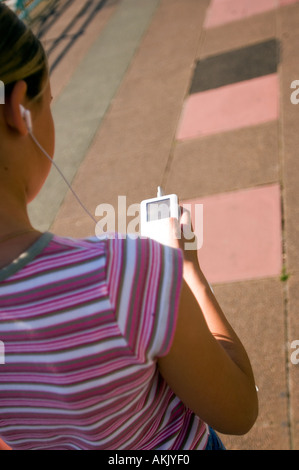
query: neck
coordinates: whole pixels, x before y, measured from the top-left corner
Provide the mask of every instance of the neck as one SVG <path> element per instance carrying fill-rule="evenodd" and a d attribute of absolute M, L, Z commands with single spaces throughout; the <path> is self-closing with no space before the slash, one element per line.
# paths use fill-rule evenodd
<path fill-rule="evenodd" d="M 2 185 L 2 181 L 0 181 L 0 238 L 13 232 L 32 229 L 32 226 L 28 216 L 27 210 L 27 206 L 22 195 L 13 193 L 12 191 L 5 191 L 5 185 Z"/>

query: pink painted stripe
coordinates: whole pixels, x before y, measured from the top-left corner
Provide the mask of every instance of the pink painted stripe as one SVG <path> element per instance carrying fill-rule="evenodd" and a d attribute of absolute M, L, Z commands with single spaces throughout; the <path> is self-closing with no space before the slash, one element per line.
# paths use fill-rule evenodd
<path fill-rule="evenodd" d="M 206 29 L 216 27 L 226 23 L 237 21 L 248 17 L 276 9 L 278 5 L 277 0 L 212 0 L 208 11 L 204 26 Z"/>
<path fill-rule="evenodd" d="M 278 184 L 221 194 L 185 202 L 193 205 L 203 203 L 203 245 L 199 252 L 199 260 L 204 272 L 211 283 L 220 283 L 267 277 L 280 276 L 282 265 L 281 211 L 280 207 L 280 188 Z M 200 237 L 200 229 L 197 225 L 195 216 L 193 216 L 193 224 L 199 239 Z"/>
<path fill-rule="evenodd" d="M 277 120 L 279 115 L 279 82 L 277 73 L 260 77 L 211 90 L 191 95 L 190 95 L 185 104 L 178 130 L 177 139 L 182 140 L 195 138 L 208 135 L 260 124 L 269 121 Z"/>
<path fill-rule="evenodd" d="M 279 0 L 280 6 L 284 6 L 296 3 L 298 3 L 299 0 Z"/>

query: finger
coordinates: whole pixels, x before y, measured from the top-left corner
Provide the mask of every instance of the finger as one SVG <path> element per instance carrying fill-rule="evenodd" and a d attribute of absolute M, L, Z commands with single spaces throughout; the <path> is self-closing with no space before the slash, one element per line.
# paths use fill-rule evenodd
<path fill-rule="evenodd" d="M 169 219 L 169 226 L 172 237 L 173 236 L 178 239 L 182 238 L 181 237 L 181 229 L 179 221 L 177 220 L 178 219 L 173 217 Z"/>
<path fill-rule="evenodd" d="M 183 206 L 180 206 L 181 211 L 181 215 L 180 220 L 181 225 L 191 225 L 191 215 L 190 211 Z"/>

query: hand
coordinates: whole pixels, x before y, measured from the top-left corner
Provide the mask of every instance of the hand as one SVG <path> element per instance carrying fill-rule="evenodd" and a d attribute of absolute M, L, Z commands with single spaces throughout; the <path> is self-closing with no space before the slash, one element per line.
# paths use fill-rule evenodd
<path fill-rule="evenodd" d="M 191 263 L 192 264 L 198 266 L 197 247 L 197 239 L 193 229 L 191 219 L 191 215 L 188 210 L 181 206 L 181 216 L 179 221 L 175 218 L 170 218 L 168 224 L 168 234 L 166 244 L 174 248 L 180 249 L 183 251 L 185 264 Z"/>

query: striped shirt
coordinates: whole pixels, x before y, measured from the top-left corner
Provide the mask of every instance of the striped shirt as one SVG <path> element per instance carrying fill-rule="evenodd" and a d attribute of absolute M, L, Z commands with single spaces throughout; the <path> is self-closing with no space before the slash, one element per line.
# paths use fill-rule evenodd
<path fill-rule="evenodd" d="M 158 372 L 156 359 L 169 351 L 174 334 L 182 279 L 182 253 L 147 239 L 115 238 L 74 240 L 45 233 L 29 250 L 0 272 L 0 342 L 4 345 L 5 363 L 0 365 L 0 437 L 15 450 L 46 449 L 57 450 L 88 449 L 126 450 L 175 449 L 200 449 L 205 447 L 208 436 L 207 426 L 176 397 Z"/>

